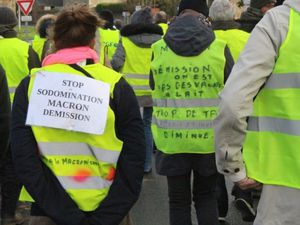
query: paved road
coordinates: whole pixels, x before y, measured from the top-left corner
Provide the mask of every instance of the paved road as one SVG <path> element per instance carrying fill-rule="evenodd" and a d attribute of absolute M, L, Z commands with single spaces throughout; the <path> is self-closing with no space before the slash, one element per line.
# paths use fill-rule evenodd
<path fill-rule="evenodd" d="M 137 203 L 133 209 L 131 214 L 134 224 L 135 225 L 168 225 L 168 209 L 167 186 L 165 177 L 157 175 L 154 171 L 152 174 L 145 176 L 143 183 L 143 187 L 142 192 L 140 198 Z M 227 217 L 227 221 L 232 225 L 252 225 L 252 223 L 247 223 L 242 221 L 239 212 L 235 208 L 231 198 L 229 208 L 229 213 Z M 195 216 L 195 212 L 193 212 L 193 225 L 197 225 L 196 217 Z M 231 190 L 232 185 L 228 182 L 228 189 Z"/>

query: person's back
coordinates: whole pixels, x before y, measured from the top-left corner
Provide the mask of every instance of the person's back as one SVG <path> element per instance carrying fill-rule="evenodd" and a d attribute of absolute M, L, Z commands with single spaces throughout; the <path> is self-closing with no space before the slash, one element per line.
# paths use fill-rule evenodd
<path fill-rule="evenodd" d="M 144 171 L 147 173 L 151 172 L 152 168 L 152 162 L 153 142 L 151 130 L 152 106 L 151 90 L 149 84 L 150 65 L 152 54 L 151 45 L 160 39 L 163 34 L 162 28 L 157 25 L 152 23 L 152 17 L 150 8 L 148 7 L 135 12 L 131 17 L 131 24 L 124 26 L 121 31 L 121 35 L 122 37 L 120 41 L 116 52 L 111 63 L 114 70 L 119 71 L 124 74 L 127 81 L 133 88 L 137 97 L 140 107 L 143 107 L 143 115 L 144 127 L 146 138 L 146 162 Z"/>
<path fill-rule="evenodd" d="M 116 50 L 120 39 L 120 34 L 119 30 L 116 29 L 114 25 L 114 18 L 113 13 L 109 10 L 101 10 L 98 14 L 98 15 L 104 22 L 103 27 L 99 27 L 97 34 L 99 36 L 96 43 L 96 51 L 98 52 L 101 64 L 105 64 L 105 57 L 108 57 L 108 60 L 111 61 Z"/>
<path fill-rule="evenodd" d="M 127 214 L 139 196 L 143 174 L 145 140 L 139 107 L 132 89 L 124 79 L 122 75 L 98 63 L 98 57 L 93 48 L 95 43 L 95 35 L 99 22 L 98 17 L 85 5 L 75 5 L 63 9 L 58 15 L 54 27 L 53 42 L 56 50 L 44 59 L 42 67 L 32 70 L 30 76 L 23 79 L 16 92 L 12 113 L 11 145 L 16 172 L 24 186 L 20 196 L 21 201 L 32 201 L 30 225 L 51 224 L 86 225 L 91 223 L 118 225 Z"/>
<path fill-rule="evenodd" d="M 40 63 L 37 55 L 27 43 L 17 38 L 17 34 L 14 28 L 17 24 L 17 19 L 13 11 L 9 8 L 0 6 L 0 63 L 5 71 L 10 95 L 10 100 L 12 101 L 16 88 L 22 79 L 29 74 L 30 68 L 39 67 Z M 2 162 L 4 166 L 2 173 L 3 172 L 1 193 L 2 197 L 1 204 L 1 211 L 2 225 L 21 222 L 22 218 L 16 218 L 15 215 L 16 207 L 20 190 L 20 185 L 14 171 L 14 166 L 11 157 L 11 150 L 9 146 L 7 153 Z"/>
<path fill-rule="evenodd" d="M 239 29 L 240 28 L 240 24 L 234 21 L 235 11 L 232 4 L 227 0 L 215 0 L 212 4 L 209 10 L 209 15 L 212 20 L 212 28 L 217 38 L 222 40 L 226 42 L 228 46 L 235 61 L 237 61 L 238 57 L 240 53 L 243 49 L 249 37 L 249 33 L 246 32 Z"/>
<path fill-rule="evenodd" d="M 153 90 L 152 94 L 154 107 L 152 129 L 155 142 L 157 147 L 156 156 L 156 165 L 157 173 L 167 177 L 168 186 L 170 225 L 191 224 L 191 206 L 193 200 L 199 224 L 213 225 L 218 224 L 217 208 L 215 192 L 217 175 L 215 163 L 213 140 L 214 132 L 212 128 L 213 120 L 216 116 L 218 111 L 218 92 L 222 90 L 226 79 L 230 72 L 233 64 L 233 60 L 225 42 L 217 40 L 209 26 L 208 16 L 208 8 L 205 1 L 182 0 L 179 7 L 179 16 L 172 21 L 164 38 L 152 45 L 154 56 L 151 66 L 153 77 L 151 84 Z"/>
<path fill-rule="evenodd" d="M 29 69 L 40 66 L 40 63 L 35 52 L 30 48 L 29 44 L 17 38 L 17 34 L 13 28 L 17 25 L 17 20 L 12 10 L 6 7 L 0 7 L 0 14 L 1 12 L 0 21 L 0 52 L 1 50 L 0 58 L 0 62 L 6 72 L 7 80 L 12 101 L 15 89 L 23 78 L 29 74 Z"/>
<path fill-rule="evenodd" d="M 300 49 L 297 43 L 300 38 L 300 0 L 286 0 L 283 4 L 269 11 L 254 29 L 244 50 L 234 67 L 225 88 L 220 95 L 220 113 L 216 123 L 216 134 L 217 160 L 218 170 L 226 175 L 244 189 L 263 188 L 254 225 L 269 224 L 288 224 L 299 225 L 300 197 L 300 184 L 298 174 L 300 162 L 298 146 L 299 132 L 297 124 L 299 120 L 299 65 Z"/>

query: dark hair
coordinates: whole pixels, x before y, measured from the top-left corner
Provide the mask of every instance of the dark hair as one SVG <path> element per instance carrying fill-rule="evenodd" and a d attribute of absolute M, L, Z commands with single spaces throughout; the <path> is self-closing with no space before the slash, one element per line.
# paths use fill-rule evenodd
<path fill-rule="evenodd" d="M 105 20 L 105 23 L 104 28 L 107 29 L 112 29 L 114 24 L 114 16 L 112 12 L 113 11 L 107 10 L 109 9 L 105 9 L 98 12 L 97 12 L 99 17 L 104 20 Z"/>
<path fill-rule="evenodd" d="M 76 47 L 81 46 L 85 46 L 89 45 L 91 41 L 95 38 L 95 33 L 97 28 L 101 23 L 99 19 L 96 14 L 89 9 L 88 6 L 80 4 L 81 5 L 74 5 L 70 7 L 63 9 L 58 15 L 54 25 L 54 34 L 53 38 L 56 51 L 65 48 Z"/>

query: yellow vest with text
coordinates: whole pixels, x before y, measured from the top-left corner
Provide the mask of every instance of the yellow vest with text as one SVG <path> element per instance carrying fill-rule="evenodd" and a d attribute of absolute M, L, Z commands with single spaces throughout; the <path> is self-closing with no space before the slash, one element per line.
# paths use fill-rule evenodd
<path fill-rule="evenodd" d="M 44 45 L 47 39 L 45 38 L 35 37 L 33 41 L 32 42 L 32 47 L 34 51 L 38 54 L 40 61 L 42 60 L 42 56 Z"/>
<path fill-rule="evenodd" d="M 132 87 L 137 97 L 138 96 L 151 96 L 151 90 L 149 84 L 149 80 L 150 66 L 152 54 L 152 48 L 143 48 L 136 45 L 127 37 L 122 37 L 122 44 L 124 48 L 125 52 L 125 61 L 120 73 L 124 74 L 127 81 Z"/>
<path fill-rule="evenodd" d="M 167 154 L 192 153 L 203 154 L 213 153 L 215 151 L 214 144 L 214 138 L 213 121 L 218 113 L 218 93 L 224 88 L 224 70 L 226 61 L 224 56 L 225 42 L 216 40 L 205 50 L 201 54 L 197 56 L 186 57 L 177 55 L 167 46 L 163 39 L 152 45 L 154 56 L 151 66 L 155 85 L 155 89 L 152 93 L 153 103 L 152 132 L 157 148 L 161 151 Z"/>
<path fill-rule="evenodd" d="M 38 145 L 39 150 L 42 160 L 51 170 L 58 179 L 65 190 L 82 211 L 94 211 L 101 203 L 108 193 L 114 178 L 117 162 L 122 148 L 123 142 L 117 138 L 115 128 L 115 114 L 109 106 L 106 127 L 103 135 L 97 135 L 85 133 L 68 131 L 67 130 L 33 126 L 31 127 Z M 99 64 L 95 64 L 82 67 L 91 74 L 94 79 L 110 84 L 110 96 L 113 97 L 114 86 L 120 80 L 121 75 Z M 32 71 L 28 92 L 29 98 L 35 79 L 35 73 L 41 70 L 51 72 L 60 72 L 74 74 L 80 76 L 85 76 L 67 65 L 59 64 L 48 66 Z M 20 200 L 30 201 L 31 199 L 24 189 L 21 193 Z"/>
<path fill-rule="evenodd" d="M 104 52 L 107 47 L 108 59 L 111 61 L 114 55 L 118 45 L 120 37 L 120 34 L 118 30 L 112 30 L 99 28 L 100 38 L 100 63 L 103 64 L 104 64 Z"/>
<path fill-rule="evenodd" d="M 8 84 L 11 102 L 13 101 L 14 94 L 17 87 L 23 78 L 29 75 L 28 62 L 28 58 L 29 44 L 17 38 L 0 38 L 0 63 L 5 70 Z"/>
<path fill-rule="evenodd" d="M 247 42 L 250 35 L 250 34 L 244 31 L 236 29 L 232 29 L 228 30 L 215 30 L 214 32 L 217 38 L 226 42 L 230 50 L 234 60 L 236 62 L 240 54 Z"/>
<path fill-rule="evenodd" d="M 248 176 L 264 184 L 285 186 L 300 189 L 300 179 L 299 175 L 300 167 L 300 108 L 299 104 L 300 94 L 300 47 L 298 43 L 300 39 L 300 14 L 291 9 L 290 16 L 289 29 L 285 40 L 279 50 L 279 55 L 277 59 L 272 73 L 267 80 L 264 86 L 259 92 L 254 102 L 253 113 L 248 122 L 248 128 L 246 139 L 243 148 L 244 159 L 246 166 Z"/>

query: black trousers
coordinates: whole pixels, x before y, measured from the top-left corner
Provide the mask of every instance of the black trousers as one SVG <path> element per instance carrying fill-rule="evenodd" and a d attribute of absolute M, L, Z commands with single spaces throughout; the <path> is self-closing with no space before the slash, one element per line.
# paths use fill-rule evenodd
<path fill-rule="evenodd" d="M 21 186 L 16 176 L 12 160 L 11 149 L 9 148 L 0 166 L 0 170 L 1 192 L 1 216 L 2 218 L 7 217 L 14 217 L 20 192 L 21 188 Z"/>
<path fill-rule="evenodd" d="M 228 211 L 228 194 L 225 181 L 224 175 L 220 174 L 218 174 L 217 185 L 216 189 L 217 195 L 218 209 L 219 213 L 219 217 L 223 217 L 224 219 L 227 215 Z"/>
<path fill-rule="evenodd" d="M 192 225 L 191 213 L 191 209 L 192 201 L 193 200 L 196 211 L 198 222 L 199 225 L 218 225 L 218 215 L 216 193 L 215 194 L 216 189 L 217 173 L 210 176 L 202 176 L 194 170 L 193 172 L 193 179 L 191 179 L 191 173 L 185 175 L 177 176 L 167 176 L 168 185 L 169 205 L 169 211 L 170 225 Z"/>

